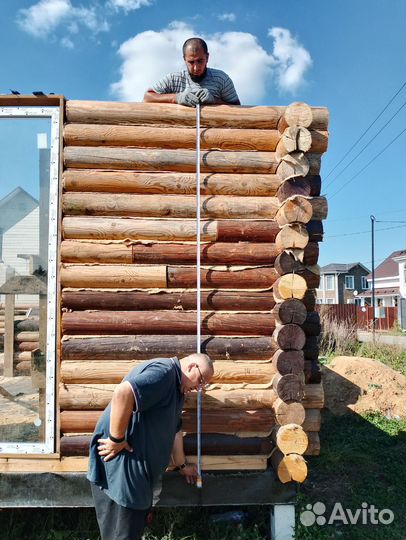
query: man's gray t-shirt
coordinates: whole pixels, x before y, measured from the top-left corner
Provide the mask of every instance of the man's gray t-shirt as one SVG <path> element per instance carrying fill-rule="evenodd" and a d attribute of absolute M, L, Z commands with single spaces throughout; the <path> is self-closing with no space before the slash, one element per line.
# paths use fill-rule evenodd
<path fill-rule="evenodd" d="M 206 75 L 199 83 L 192 80 L 187 70 L 169 74 L 152 86 L 152 90 L 159 94 L 180 93 L 188 88 L 193 89 L 205 88 L 210 91 L 214 98 L 220 99 L 231 104 L 238 103 L 239 99 L 232 81 L 226 73 L 220 70 L 212 68 L 207 68 Z"/>
<path fill-rule="evenodd" d="M 109 497 L 121 506 L 138 509 L 148 509 L 152 503 L 153 488 L 159 481 L 169 462 L 175 435 L 181 428 L 181 416 L 184 398 L 181 389 L 181 368 L 178 358 L 159 358 L 144 362 L 134 368 L 123 380 L 130 383 L 134 393 L 137 409 L 133 413 L 126 432 L 126 439 L 134 452 L 124 450 L 112 459 L 106 462 L 97 454 L 97 439 L 108 437 L 109 430 L 111 403 L 104 411 L 97 424 L 90 444 L 88 473 L 87 477 L 89 481 L 101 487 Z"/>

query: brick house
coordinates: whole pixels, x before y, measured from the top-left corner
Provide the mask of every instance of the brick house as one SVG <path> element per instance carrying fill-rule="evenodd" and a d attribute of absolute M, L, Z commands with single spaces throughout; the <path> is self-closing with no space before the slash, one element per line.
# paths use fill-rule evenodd
<path fill-rule="evenodd" d="M 317 303 L 322 304 L 359 304 L 360 302 L 356 295 L 359 293 L 368 289 L 368 283 L 366 278 L 370 271 L 362 264 L 358 262 L 349 264 L 331 263 L 321 268 L 320 273 L 320 285 L 317 291 Z"/>

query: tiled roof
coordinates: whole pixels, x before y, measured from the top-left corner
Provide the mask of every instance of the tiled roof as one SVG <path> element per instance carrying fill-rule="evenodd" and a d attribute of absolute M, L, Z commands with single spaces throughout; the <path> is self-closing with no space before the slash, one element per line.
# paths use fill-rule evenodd
<path fill-rule="evenodd" d="M 395 257 L 397 257 L 406 253 L 406 250 L 399 250 L 394 252 L 381 263 L 375 270 L 375 279 L 382 278 L 387 278 L 394 277 L 398 278 L 399 274 L 399 267 L 397 262 L 392 259 Z M 367 279 L 372 279 L 372 274 L 370 273 L 367 277 Z"/>
<path fill-rule="evenodd" d="M 337 274 L 350 272 L 353 268 L 359 265 L 367 271 L 369 271 L 366 267 L 359 262 L 354 262 L 356 263 L 349 263 L 345 264 L 339 263 L 331 263 L 321 268 L 320 271 L 321 274 L 337 273 Z"/>

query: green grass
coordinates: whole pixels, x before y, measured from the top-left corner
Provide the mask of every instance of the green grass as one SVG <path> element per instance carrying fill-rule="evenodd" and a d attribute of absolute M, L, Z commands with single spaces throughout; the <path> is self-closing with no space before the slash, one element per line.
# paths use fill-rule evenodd
<path fill-rule="evenodd" d="M 399 372 L 405 375 L 406 355 L 406 351 L 398 346 L 375 343 L 361 343 L 358 348 L 355 354 L 358 356 L 371 358 L 380 361 L 386 365 Z"/>

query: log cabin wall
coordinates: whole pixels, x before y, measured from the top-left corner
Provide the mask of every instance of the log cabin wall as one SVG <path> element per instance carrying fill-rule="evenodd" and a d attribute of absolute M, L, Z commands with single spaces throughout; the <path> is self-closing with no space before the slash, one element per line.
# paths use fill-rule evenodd
<path fill-rule="evenodd" d="M 202 437 L 203 469 L 265 469 L 269 456 L 281 481 L 303 481 L 308 473 L 303 455 L 319 453 L 320 411 L 323 401 L 317 343 L 320 324 L 315 310 L 315 288 L 319 285 L 318 244 L 323 235 L 322 221 L 327 216 L 327 202 L 320 194 L 320 160 L 327 147 L 328 110 L 297 103 L 284 107 L 252 107 L 210 106 L 201 108 L 201 226 L 202 348 L 215 362 L 215 380 L 203 398 Z M 137 362 L 159 356 L 183 356 L 195 351 L 196 308 L 195 110 L 177 105 L 67 101 L 64 131 L 61 264 L 62 332 L 59 399 L 62 457 L 86 456 L 89 439 L 98 417 L 111 398 L 114 387 Z M 195 454 L 196 398 L 188 395 L 183 416 L 186 452 Z"/>

